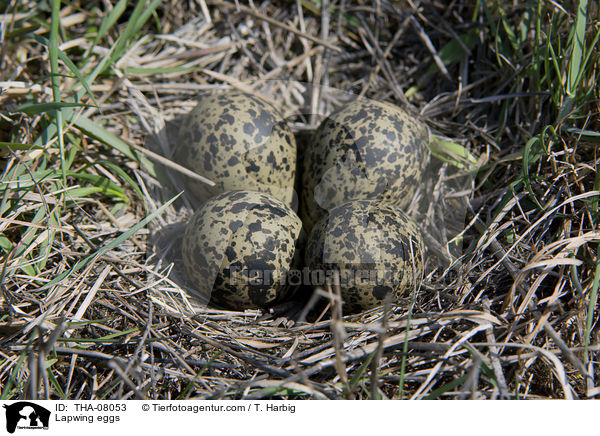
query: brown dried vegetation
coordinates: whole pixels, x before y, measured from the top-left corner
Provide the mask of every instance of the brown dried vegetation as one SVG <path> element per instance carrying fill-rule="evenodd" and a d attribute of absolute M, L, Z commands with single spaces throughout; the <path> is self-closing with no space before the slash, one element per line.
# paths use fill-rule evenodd
<path fill-rule="evenodd" d="M 597 41 L 600 23 L 595 2 L 582 12 L 575 3 L 484 1 L 479 2 L 393 1 L 268 1 L 250 6 L 231 1 L 118 1 L 106 10 L 108 2 L 43 2 L 14 1 L 0 2 L 0 134 L 2 161 L 0 208 L 0 382 L 2 398 L 128 399 L 225 398 L 594 398 L 600 394 L 598 306 L 600 235 L 598 208 L 597 142 L 600 137 Z M 300 139 L 340 103 L 336 89 L 398 104 L 424 120 L 435 135 L 431 185 L 423 189 L 432 204 L 414 205 L 412 213 L 428 224 L 430 260 L 419 294 L 403 307 L 388 307 L 344 317 L 334 289 L 322 290 L 311 310 L 302 312 L 306 299 L 269 311 L 231 312 L 197 306 L 177 281 L 177 246 L 161 247 L 154 235 L 177 235 L 194 205 L 185 197 L 170 201 L 179 191 L 177 169 L 154 154 L 170 157 L 170 133 L 199 93 L 230 87 L 263 94 L 283 109 Z M 465 198 L 458 236 L 452 243 L 437 222 L 455 209 L 453 198 Z M 452 168 L 472 172 L 461 194 L 452 183 Z"/>

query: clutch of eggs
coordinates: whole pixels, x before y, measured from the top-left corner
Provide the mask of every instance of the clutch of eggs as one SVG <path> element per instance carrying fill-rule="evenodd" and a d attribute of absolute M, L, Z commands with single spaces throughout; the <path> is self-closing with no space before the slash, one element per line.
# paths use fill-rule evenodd
<path fill-rule="evenodd" d="M 216 305 L 233 309 L 262 308 L 283 301 L 292 291 L 285 276 L 300 266 L 300 253 L 305 238 L 302 226 L 312 230 L 306 247 L 305 262 L 314 278 L 322 274 L 330 278 L 332 272 L 339 274 L 345 311 L 356 311 L 381 305 L 389 293 L 397 303 L 417 288 L 422 276 L 424 246 L 416 225 L 401 210 L 409 204 L 422 178 L 427 161 L 428 129 L 404 111 L 391 104 L 362 99 L 350 103 L 328 117 L 322 122 L 304 153 L 304 170 L 301 181 L 301 220 L 292 209 L 296 163 L 296 144 L 293 135 L 275 107 L 260 98 L 239 92 L 233 91 L 203 97 L 182 124 L 175 156 L 177 162 L 216 182 L 214 187 L 188 179 L 185 185 L 201 204 L 187 226 L 183 246 L 184 265 L 192 287 Z"/>

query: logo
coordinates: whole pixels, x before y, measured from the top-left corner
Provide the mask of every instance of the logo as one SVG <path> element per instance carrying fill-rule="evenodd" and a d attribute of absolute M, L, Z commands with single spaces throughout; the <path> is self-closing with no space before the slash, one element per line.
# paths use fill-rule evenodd
<path fill-rule="evenodd" d="M 22 401 L 8 405 L 4 405 L 6 418 L 6 428 L 9 433 L 14 433 L 17 428 L 22 429 L 48 429 L 51 412 L 45 408 L 32 402 Z"/>

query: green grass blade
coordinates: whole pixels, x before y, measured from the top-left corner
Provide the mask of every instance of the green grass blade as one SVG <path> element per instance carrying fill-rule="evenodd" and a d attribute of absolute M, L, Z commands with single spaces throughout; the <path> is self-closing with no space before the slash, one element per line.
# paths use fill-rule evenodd
<path fill-rule="evenodd" d="M 137 35 L 141 28 L 155 11 L 162 1 L 163 0 L 152 0 L 148 6 L 148 7 L 144 9 L 139 19 L 135 24 L 134 35 Z"/>
<path fill-rule="evenodd" d="M 453 380 L 439 388 L 433 391 L 423 399 L 430 400 L 436 399 L 444 394 L 451 391 L 456 387 L 464 383 L 467 379 L 469 375 L 465 375 Z"/>
<path fill-rule="evenodd" d="M 50 38 L 47 44 L 51 69 L 51 85 L 53 93 L 54 102 L 60 101 L 60 85 L 57 74 L 59 74 L 58 61 L 58 35 L 60 19 L 60 0 L 51 0 L 52 9 Z"/>
<path fill-rule="evenodd" d="M 126 50 L 129 42 L 138 36 L 139 31 L 158 6 L 162 0 L 152 0 L 149 5 L 146 5 L 147 0 L 138 0 L 137 4 L 132 12 L 127 24 L 122 34 L 120 35 L 112 49 L 99 65 L 100 70 L 96 69 L 92 74 L 92 77 L 102 72 L 116 61 L 122 57 Z"/>
<path fill-rule="evenodd" d="M 478 30 L 473 28 L 460 37 L 460 42 L 455 38 L 450 41 L 439 50 L 438 54 L 444 65 L 448 67 L 467 56 L 476 45 L 478 40 Z M 428 81 L 430 77 L 436 73 L 439 69 L 436 63 L 432 61 L 427 71 L 418 82 L 420 89 Z"/>
<path fill-rule="evenodd" d="M 504 30 L 508 38 L 510 44 L 515 51 L 519 49 L 519 46 L 518 39 L 514 31 L 505 17 L 502 17 L 501 20 Z"/>
<path fill-rule="evenodd" d="M 131 159 L 139 162 L 144 165 L 144 166 L 149 173 L 154 176 L 156 173 L 155 166 L 150 160 L 143 156 L 138 156 L 130 146 L 115 135 L 103 128 L 103 127 L 87 118 L 80 116 L 75 119 L 74 123 L 76 127 L 86 134 L 117 150 Z"/>
<path fill-rule="evenodd" d="M 204 69 L 205 66 L 196 65 L 187 67 L 180 65 L 181 66 L 169 67 L 146 68 L 140 67 L 127 67 L 123 70 L 129 75 L 144 76 L 149 76 L 162 74 L 181 73 L 186 73 Z"/>
<path fill-rule="evenodd" d="M 535 195 L 531 184 L 531 180 L 529 172 L 529 168 L 532 163 L 531 161 L 538 160 L 533 156 L 532 149 L 541 141 L 537 136 L 530 139 L 526 144 L 524 148 L 522 160 L 523 164 L 522 170 L 523 176 L 522 175 L 523 182 L 525 189 L 528 193 L 529 197 L 532 199 L 539 209 L 543 208 Z"/>
<path fill-rule="evenodd" d="M 58 57 L 58 35 L 60 20 L 60 0 L 52 0 L 51 25 L 50 37 L 48 46 L 51 74 L 51 84 L 53 96 L 53 100 L 56 104 L 61 102 L 61 98 L 59 78 Z M 63 133 L 63 122 L 61 110 L 55 110 L 55 123 L 57 129 L 61 163 L 61 168 L 63 172 L 63 183 L 66 187 L 66 182 L 65 165 L 64 161 L 65 151 Z"/>
<path fill-rule="evenodd" d="M 71 71 L 79 81 L 79 82 L 83 87 L 92 100 L 95 106 L 98 107 L 99 105 L 95 98 L 87 81 L 75 64 L 67 57 L 65 53 L 60 50 L 59 49 L 58 54 L 60 58 Z"/>
<path fill-rule="evenodd" d="M 124 190 L 119 186 L 104 176 L 81 172 L 76 172 L 68 171 L 67 175 L 72 176 L 77 178 L 88 182 L 101 190 L 98 192 L 101 192 L 112 197 L 118 198 L 124 201 L 128 201 L 127 197 Z M 67 195 L 72 195 L 73 190 L 69 190 Z"/>
<path fill-rule="evenodd" d="M 26 367 L 26 361 L 30 350 L 26 347 L 20 354 L 16 363 L 14 363 L 7 382 L 5 386 L 2 387 L 2 391 L 0 393 L 0 400 L 6 400 L 14 398 L 13 395 L 18 395 L 22 394 L 21 389 L 12 389 L 18 379 L 20 374 L 22 374 L 23 368 Z"/>
<path fill-rule="evenodd" d="M 597 307 L 598 297 L 598 290 L 600 283 L 600 243 L 597 243 L 596 258 L 596 262 L 587 311 L 585 332 L 584 335 L 585 356 L 584 358 L 586 363 L 589 362 L 589 357 L 588 349 L 592 332 L 593 320 L 594 314 Z M 596 195 L 592 200 L 592 209 L 594 212 L 594 223 L 596 228 L 600 227 L 599 222 L 600 213 L 598 207 L 600 198 Z M 594 190 L 600 190 L 600 175 L 597 171 L 594 182 Z"/>
<path fill-rule="evenodd" d="M 39 149 L 43 149 L 43 147 L 36 145 L 32 144 L 20 143 L 6 142 L 0 141 L 0 148 L 9 148 L 13 150 L 22 150 Z"/>
<path fill-rule="evenodd" d="M 146 7 L 147 0 L 139 0 L 131 14 L 125 28 L 115 43 L 87 77 L 88 83 L 92 83 L 96 78 L 99 75 L 107 69 L 114 63 L 120 59 L 126 50 L 130 40 L 136 37 L 141 28 L 160 3 L 162 0 L 154 0 Z"/>
<path fill-rule="evenodd" d="M 24 252 L 28 249 L 29 245 L 33 243 L 42 229 L 36 227 L 30 226 L 25 231 L 21 237 L 19 244 L 20 248 L 16 251 L 14 257 L 17 258 Z M 43 225 L 44 217 L 46 217 L 46 211 L 43 207 L 39 207 L 31 220 L 32 224 Z"/>
<path fill-rule="evenodd" d="M 66 176 L 76 178 L 88 182 L 96 187 L 88 192 L 100 192 L 123 201 L 129 201 L 125 191 L 119 186 L 104 176 L 88 173 L 81 171 L 74 171 L 66 170 Z M 21 190 L 27 191 L 34 184 L 32 177 L 39 183 L 43 180 L 59 179 L 62 173 L 54 170 L 34 171 L 32 175 L 26 174 L 19 177 L 13 177 L 13 181 L 19 184 L 19 187 L 13 188 L 13 192 L 17 192 Z M 73 192 L 82 192 L 75 189 L 87 189 L 87 188 L 70 188 L 67 195 L 73 196 Z M 124 173 L 121 169 L 120 176 Z"/>
<path fill-rule="evenodd" d="M 62 60 L 65 64 L 78 80 L 92 100 L 95 106 L 98 107 L 98 103 L 95 99 L 88 82 L 81 72 L 77 67 L 63 51 L 56 47 L 58 57 Z M 49 41 L 42 36 L 38 35 L 33 35 L 33 38 L 37 41 L 49 47 Z"/>
<path fill-rule="evenodd" d="M 541 210 L 543 208 L 533 191 L 529 170 L 532 164 L 536 162 L 545 154 L 549 153 L 551 143 L 557 136 L 554 127 L 549 125 L 543 129 L 541 134 L 530 139 L 526 144 L 523 151 L 522 162 L 522 178 L 525 189 L 527 191 L 528 195 Z M 548 131 L 551 136 L 548 143 L 546 142 L 546 138 Z"/>
<path fill-rule="evenodd" d="M 39 24 L 35 24 L 31 25 L 28 25 L 20 28 L 13 31 L 7 32 L 5 36 L 5 40 L 8 40 L 13 39 L 19 36 L 28 34 L 36 31 L 42 26 Z"/>
<path fill-rule="evenodd" d="M 112 190 L 108 188 L 93 186 L 95 187 L 77 187 L 69 189 L 65 194 L 65 201 L 74 201 L 80 199 L 88 199 L 94 194 L 101 193 L 106 195 L 110 197 L 118 197 L 122 200 L 124 200 L 127 198 L 118 192 Z"/>
<path fill-rule="evenodd" d="M 585 356 L 585 360 L 589 362 L 588 346 L 589 348 L 594 315 L 598 300 L 598 291 L 600 283 L 600 244 L 598 244 L 596 258 L 596 262 L 591 290 L 588 304 L 584 336 Z"/>
<path fill-rule="evenodd" d="M 51 210 L 48 216 L 48 230 L 49 235 L 40 245 L 40 252 L 42 253 L 42 257 L 37 264 L 38 270 L 43 271 L 46 269 L 46 266 L 51 253 L 51 248 L 56 236 L 56 231 L 55 229 L 60 227 L 60 222 L 59 224 L 60 216 L 57 214 L 61 211 L 55 208 Z"/>
<path fill-rule="evenodd" d="M 52 365 L 59 360 L 55 358 L 47 359 L 45 363 L 46 367 L 46 371 L 50 382 L 60 397 L 64 400 L 68 399 L 62 388 L 60 382 L 56 378 L 52 370 Z"/>
<path fill-rule="evenodd" d="M 90 107 L 90 105 L 79 103 L 67 102 L 57 101 L 59 102 L 38 103 L 22 105 L 17 107 L 16 111 L 22 112 L 28 114 L 33 114 L 44 113 L 52 111 L 56 111 L 57 112 L 66 107 Z"/>
<path fill-rule="evenodd" d="M 111 162 L 107 161 L 97 161 L 96 163 L 105 167 L 111 170 L 119 176 L 136 192 L 140 199 L 146 202 L 145 196 L 138 184 L 119 166 Z"/>
<path fill-rule="evenodd" d="M 556 81 L 558 84 L 558 86 L 563 93 L 565 92 L 563 80 L 559 79 L 563 76 L 562 75 L 560 67 L 558 63 L 558 59 L 551 41 L 548 41 L 547 47 L 554 71 L 555 74 L 558 79 Z"/>
<path fill-rule="evenodd" d="M 56 123 L 50 123 L 44 128 L 34 142 L 34 146 L 35 145 L 43 148 L 56 137 L 57 133 L 57 127 Z M 73 116 L 74 112 L 73 108 L 66 107 L 61 110 L 62 115 L 62 119 L 68 123 L 70 122 Z"/>
<path fill-rule="evenodd" d="M 139 21 L 147 2 L 146 0 L 138 0 L 138 1 L 133 10 L 125 28 L 115 43 L 115 49 L 111 56 L 111 63 L 121 57 L 126 50 L 128 42 L 137 35 L 137 30 L 144 24 L 139 22 Z"/>
<path fill-rule="evenodd" d="M 99 29 L 88 50 L 85 57 L 86 61 L 91 53 L 92 49 L 99 41 L 103 36 L 107 34 L 121 16 L 126 9 L 129 0 L 120 0 L 113 7 L 109 14 L 103 19 Z"/>
<path fill-rule="evenodd" d="M 569 66 L 566 91 L 568 96 L 573 97 L 576 95 L 576 89 L 578 81 L 582 74 L 583 64 L 583 58 L 585 51 L 585 36 L 586 26 L 587 0 L 580 0 L 578 4 L 573 36 L 571 40 L 571 56 L 569 62 Z"/>
<path fill-rule="evenodd" d="M 576 82 L 576 86 L 579 83 L 591 56 L 600 36 L 600 30 L 599 28 L 595 35 L 590 46 L 587 50 L 586 55 L 585 53 L 583 64 L 580 73 L 580 77 L 579 75 Z"/>
<path fill-rule="evenodd" d="M 23 233 L 19 242 L 13 248 L 11 243 L 5 244 L 7 249 L 11 250 L 13 259 L 17 259 L 21 258 L 19 264 L 8 267 L 8 258 L 5 258 L 0 276 L 0 283 L 4 283 L 5 278 L 13 274 L 19 269 L 29 276 L 33 277 L 37 274 L 33 264 L 29 259 L 29 254 L 26 258 L 22 255 L 28 250 L 31 250 L 31 245 L 34 244 L 41 231 L 47 231 L 37 227 L 29 226 Z M 46 216 L 46 211 L 43 207 L 39 207 L 31 221 L 33 224 L 37 224 L 43 226 L 44 217 Z M 39 248 L 42 249 L 43 245 Z"/>
<path fill-rule="evenodd" d="M 0 234 L 0 249 L 4 251 L 6 255 L 7 254 L 11 251 L 13 247 L 13 243 L 7 238 L 4 235 Z"/>
<path fill-rule="evenodd" d="M 352 391 L 355 388 L 368 369 L 370 364 L 373 358 L 375 357 L 376 351 L 370 353 L 362 364 L 358 369 L 351 379 L 348 384 Z"/>
<path fill-rule="evenodd" d="M 207 362 L 195 375 L 189 382 L 182 391 L 180 395 L 175 399 L 179 400 L 184 400 L 187 398 L 188 394 L 194 386 L 196 382 L 216 359 L 220 357 L 223 352 L 219 351 L 212 356 L 210 358 Z"/>
<path fill-rule="evenodd" d="M 434 156 L 443 161 L 449 163 L 457 168 L 464 170 L 474 170 L 478 162 L 478 161 L 463 145 L 432 136 L 432 140 L 429 144 L 429 148 Z"/>
<path fill-rule="evenodd" d="M 581 129 L 573 127 L 569 127 L 564 130 L 570 133 L 579 136 L 581 140 L 588 142 L 600 143 L 600 132 L 585 129 Z"/>

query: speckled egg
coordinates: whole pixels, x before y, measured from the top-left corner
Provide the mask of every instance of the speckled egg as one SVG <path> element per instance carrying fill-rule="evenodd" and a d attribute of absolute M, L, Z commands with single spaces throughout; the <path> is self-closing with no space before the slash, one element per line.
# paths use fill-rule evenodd
<path fill-rule="evenodd" d="M 253 191 L 230 191 L 214 197 L 200 207 L 188 223 L 184 237 L 182 253 L 184 265 L 191 287 L 216 305 L 237 310 L 265 307 L 278 301 L 288 295 L 290 289 L 287 273 L 294 267 L 299 257 L 297 247 L 302 234 L 302 224 L 300 219 L 288 205 L 270 195 Z"/>
<path fill-rule="evenodd" d="M 174 156 L 176 162 L 213 181 L 217 185 L 211 186 L 187 177 L 185 186 L 193 196 L 202 202 L 217 194 L 230 190 L 245 189 L 268 193 L 288 204 L 292 203 L 296 161 L 296 143 L 293 135 L 279 111 L 271 104 L 256 96 L 236 91 L 231 91 L 204 96 L 184 120 L 178 134 L 178 141 Z"/>
<path fill-rule="evenodd" d="M 385 296 L 391 292 L 395 303 L 401 302 L 418 289 L 423 273 L 424 244 L 416 225 L 401 211 L 393 205 L 371 200 L 356 200 L 344 204 L 333 209 L 315 225 L 308 239 L 305 258 L 314 285 L 322 285 L 332 280 L 336 271 L 339 273 L 344 312 L 353 312 L 378 306 L 384 303 Z"/>
<path fill-rule="evenodd" d="M 402 209 L 409 204 L 421 181 L 428 157 L 427 147 L 428 133 L 426 126 L 400 108 L 388 103 L 365 99 L 357 99 L 326 118 L 320 125 L 305 152 L 301 209 L 301 215 L 304 223 L 309 230 L 317 220 L 326 215 L 327 211 L 348 201 L 362 199 L 390 201 Z"/>

